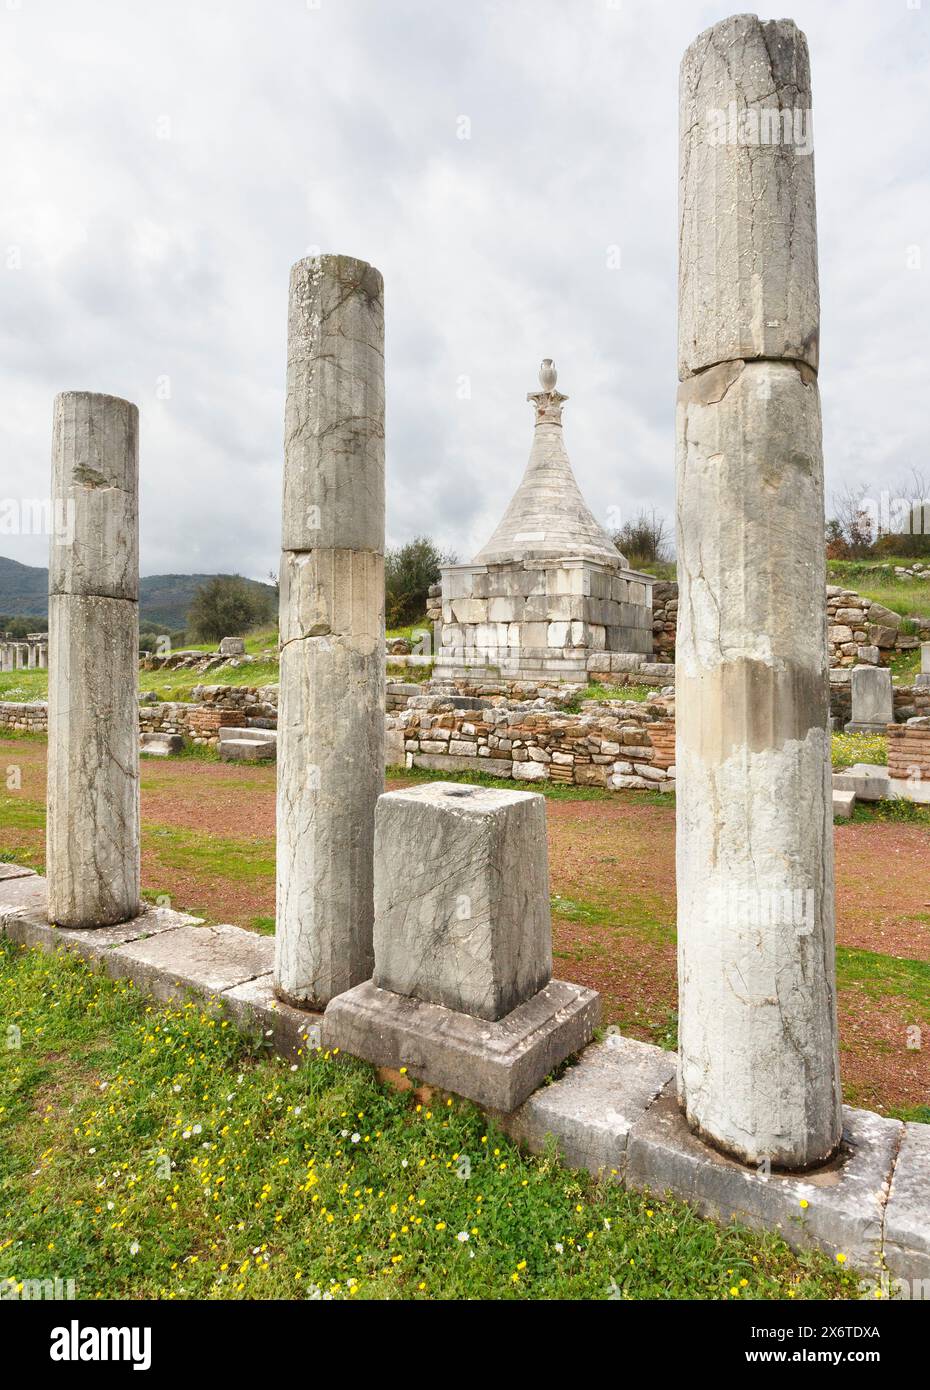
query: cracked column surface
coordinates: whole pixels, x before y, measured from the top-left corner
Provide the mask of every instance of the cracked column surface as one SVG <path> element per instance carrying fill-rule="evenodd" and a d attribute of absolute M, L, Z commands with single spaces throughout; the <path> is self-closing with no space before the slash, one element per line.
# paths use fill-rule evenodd
<path fill-rule="evenodd" d="M 52 459 L 52 513 L 54 525 L 50 544 L 47 867 L 49 920 L 64 927 L 85 928 L 117 924 L 138 914 L 140 907 L 138 732 L 138 409 L 126 400 L 94 393 L 66 392 L 55 398 Z"/>
<path fill-rule="evenodd" d="M 373 970 L 373 846 L 375 805 L 384 785 L 384 431 L 383 282 L 378 270 L 352 257 L 329 255 L 305 259 L 293 266 L 290 283 L 282 549 L 280 583 L 280 674 L 277 781 L 277 880 L 275 990 L 280 998 L 305 1008 L 322 1008 L 337 995 L 370 978 Z"/>
<path fill-rule="evenodd" d="M 680 360 L 677 417 L 677 510 L 679 610 L 677 641 L 677 861 L 680 1001 L 679 1098 L 691 1128 L 715 1146 L 747 1163 L 802 1169 L 831 1157 L 842 1135 L 835 995 L 833 854 L 823 556 L 824 516 L 820 405 L 816 373 L 819 320 L 812 155 L 807 140 L 811 107 L 807 42 L 791 21 L 764 22 L 742 14 L 713 26 L 688 48 L 681 67 Z M 780 143 L 753 142 L 753 129 L 772 132 L 777 123 Z"/>

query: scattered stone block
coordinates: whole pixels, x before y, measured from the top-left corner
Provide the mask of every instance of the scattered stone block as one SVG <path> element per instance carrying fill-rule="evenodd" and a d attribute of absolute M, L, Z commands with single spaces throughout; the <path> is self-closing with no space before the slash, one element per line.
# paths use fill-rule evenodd
<path fill-rule="evenodd" d="M 856 794 L 854 790 L 837 789 L 835 786 L 832 793 L 833 818 L 847 819 L 851 818 L 856 802 Z"/>
<path fill-rule="evenodd" d="M 183 752 L 184 744 L 183 736 L 176 734 L 166 734 L 154 732 L 143 732 L 140 736 L 140 753 L 149 756 L 165 757 L 179 754 Z"/>
<path fill-rule="evenodd" d="M 920 644 L 921 660 L 920 672 L 916 678 L 915 683 L 918 687 L 923 687 L 930 686 L 930 642 L 923 642 Z"/>
<path fill-rule="evenodd" d="M 887 767 L 881 765 L 857 764 L 842 772 L 833 774 L 832 783 L 834 795 L 839 792 L 852 793 L 858 801 L 876 802 L 893 796 Z"/>
<path fill-rule="evenodd" d="M 242 656 L 245 652 L 245 640 L 241 637 L 224 637 L 219 644 L 218 651 L 221 656 L 226 657 Z"/>
<path fill-rule="evenodd" d="M 248 762 L 275 761 L 277 753 L 277 734 L 275 730 L 252 727 L 243 728 L 232 726 L 219 729 L 219 758 L 224 761 L 243 761 Z"/>

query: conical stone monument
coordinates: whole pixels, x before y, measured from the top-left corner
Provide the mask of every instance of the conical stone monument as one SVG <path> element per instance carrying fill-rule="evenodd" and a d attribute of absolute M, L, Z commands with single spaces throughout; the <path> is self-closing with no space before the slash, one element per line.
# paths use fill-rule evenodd
<path fill-rule="evenodd" d="M 547 357 L 539 370 L 540 391 L 527 393 L 536 415 L 533 442 L 525 473 L 498 527 L 470 564 L 445 567 L 442 572 L 442 621 L 437 634 L 436 675 L 456 679 L 486 673 L 512 679 L 585 680 L 589 657 L 600 652 L 652 654 L 652 577 L 628 569 L 625 559 L 592 514 L 581 494 L 565 447 L 561 416 L 567 396 L 556 389 L 556 365 Z"/>

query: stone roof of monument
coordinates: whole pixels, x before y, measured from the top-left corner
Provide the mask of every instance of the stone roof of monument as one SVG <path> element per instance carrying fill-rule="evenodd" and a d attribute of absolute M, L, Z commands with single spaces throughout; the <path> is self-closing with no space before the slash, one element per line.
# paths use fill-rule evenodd
<path fill-rule="evenodd" d="M 556 371 L 551 359 L 544 359 L 539 375 L 542 391 L 528 393 L 527 398 L 535 408 L 535 427 L 529 459 L 520 483 L 493 535 L 473 559 L 473 564 L 491 564 L 530 560 L 554 560 L 579 557 L 617 568 L 627 563 L 588 508 L 577 483 L 564 443 L 561 416 L 566 396 L 555 389 Z"/>

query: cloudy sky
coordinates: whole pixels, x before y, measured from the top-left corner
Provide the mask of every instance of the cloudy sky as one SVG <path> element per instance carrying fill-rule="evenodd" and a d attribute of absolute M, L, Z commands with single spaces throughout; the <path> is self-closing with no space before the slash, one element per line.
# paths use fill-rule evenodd
<path fill-rule="evenodd" d="M 727 9 L 690 0 L 136 0 L 0 0 L 0 499 L 47 495 L 52 396 L 63 388 L 101 390 L 137 401 L 142 413 L 142 573 L 232 570 L 263 578 L 278 560 L 288 267 L 312 248 L 352 254 L 376 264 L 386 281 L 389 543 L 426 532 L 465 561 L 486 541 L 518 482 L 530 444 L 531 415 L 525 399 L 543 355 L 557 360 L 569 451 L 587 500 L 602 521 L 650 506 L 668 514 L 673 496 L 676 292 L 677 70 L 683 48 Z M 879 489 L 930 463 L 930 0 L 794 0 L 786 9 L 809 36 L 813 69 L 822 304 L 821 369 L 828 489 L 859 480 Z M 0 535 L 0 553 L 29 564 L 46 563 L 46 539 Z"/>

